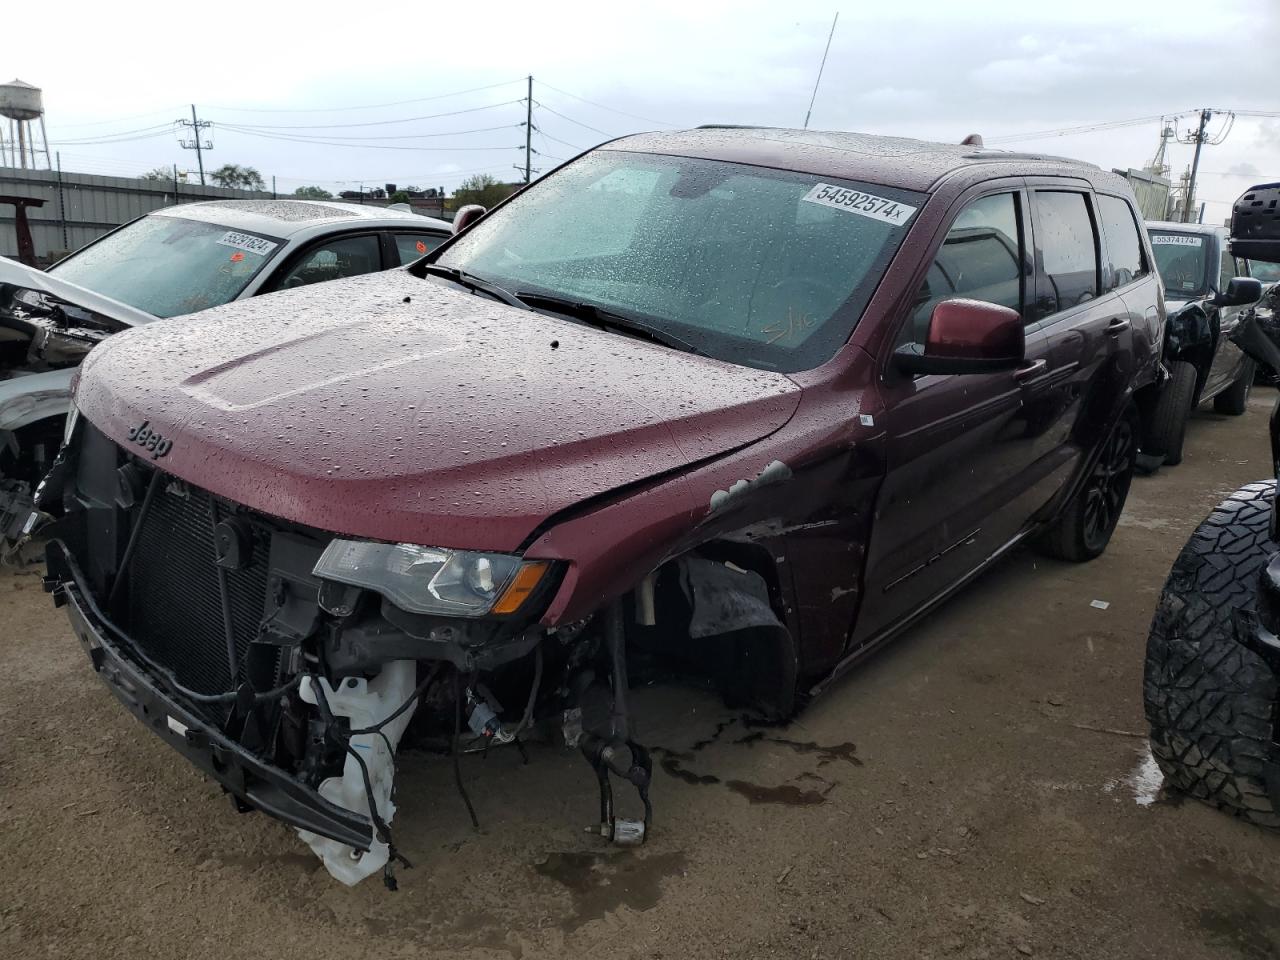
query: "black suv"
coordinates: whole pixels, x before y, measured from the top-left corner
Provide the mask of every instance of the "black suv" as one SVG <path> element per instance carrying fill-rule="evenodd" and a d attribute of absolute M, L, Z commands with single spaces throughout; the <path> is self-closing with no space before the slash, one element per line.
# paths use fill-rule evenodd
<path fill-rule="evenodd" d="M 1238 347 L 1231 336 L 1242 317 L 1249 313 L 1258 299 L 1253 284 L 1233 285 L 1235 278 L 1247 276 L 1248 264 L 1233 255 L 1227 246 L 1228 232 L 1225 227 L 1191 223 L 1149 222 L 1147 226 L 1157 269 L 1165 286 L 1167 317 L 1162 358 L 1170 376 L 1154 412 L 1144 445 L 1148 452 L 1163 456 L 1165 465 L 1180 463 L 1187 421 L 1194 407 L 1212 398 L 1216 412 L 1237 415 L 1244 413 L 1256 363 Z"/>

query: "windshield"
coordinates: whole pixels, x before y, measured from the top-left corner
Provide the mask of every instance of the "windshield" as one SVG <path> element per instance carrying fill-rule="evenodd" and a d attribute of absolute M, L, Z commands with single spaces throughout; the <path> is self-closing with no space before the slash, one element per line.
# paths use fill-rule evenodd
<path fill-rule="evenodd" d="M 1250 275 L 1258 279 L 1264 284 L 1280 282 L 1280 264 L 1270 263 L 1255 261 L 1250 261 Z"/>
<path fill-rule="evenodd" d="M 198 311 L 233 301 L 284 242 L 278 239 L 231 230 L 224 226 L 172 216 L 149 216 L 136 220 L 50 268 L 54 275 L 162 318 Z"/>
<path fill-rule="evenodd" d="M 1151 231 L 1150 235 L 1156 266 L 1168 294 L 1175 299 L 1186 299 L 1204 292 L 1207 288 L 1207 237 L 1203 235 Z"/>
<path fill-rule="evenodd" d="M 522 294 L 553 295 L 629 316 L 720 359 L 754 367 L 787 371 L 810 368 L 830 358 L 849 335 L 925 195 L 891 188 L 716 161 L 599 150 L 548 177 L 460 237 L 437 261 Z"/>

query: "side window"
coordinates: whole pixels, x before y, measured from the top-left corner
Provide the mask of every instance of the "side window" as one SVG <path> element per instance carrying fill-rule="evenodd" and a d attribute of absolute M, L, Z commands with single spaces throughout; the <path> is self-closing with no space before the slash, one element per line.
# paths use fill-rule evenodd
<path fill-rule="evenodd" d="M 1124 199 L 1098 194 L 1099 219 L 1106 239 L 1110 262 L 1108 290 L 1123 286 L 1148 273 L 1136 223 L 1130 205 Z"/>
<path fill-rule="evenodd" d="M 400 265 L 412 263 L 442 244 L 448 236 L 419 233 L 394 235 Z"/>
<path fill-rule="evenodd" d="M 971 298 L 1010 307 L 1022 312 L 1022 280 L 1023 274 L 1017 197 L 1010 192 L 978 198 L 963 209 L 952 224 L 917 294 L 911 318 L 901 337 L 901 342 L 924 342 L 933 308 L 940 301 L 955 297 Z"/>
<path fill-rule="evenodd" d="M 285 274 L 275 285 L 277 289 L 285 289 L 378 271 L 381 267 L 379 241 L 377 235 L 364 235 L 338 239 L 321 244 L 308 250 Z"/>
<path fill-rule="evenodd" d="M 1221 255 L 1221 261 L 1220 274 L 1218 284 L 1218 291 L 1225 291 L 1230 280 L 1241 274 L 1237 269 L 1233 258 L 1229 252 L 1224 250 Z"/>
<path fill-rule="evenodd" d="M 1037 300 L 1037 313 L 1039 317 L 1066 310 L 1092 299 L 1098 295 L 1098 245 L 1086 195 L 1078 192 L 1038 191 L 1034 194 L 1037 213 L 1036 239 L 1042 262 L 1042 268 Z"/>

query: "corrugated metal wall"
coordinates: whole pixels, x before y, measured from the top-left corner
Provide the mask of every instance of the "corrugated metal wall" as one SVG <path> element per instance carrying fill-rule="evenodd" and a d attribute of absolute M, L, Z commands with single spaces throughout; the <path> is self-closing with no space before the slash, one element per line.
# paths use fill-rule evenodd
<path fill-rule="evenodd" d="M 171 180 L 147 180 L 63 172 L 61 176 L 61 209 L 59 197 L 59 176 L 57 172 L 0 167 L 0 195 L 31 197 L 45 200 L 41 208 L 26 208 L 36 254 L 42 265 L 46 265 L 64 253 L 75 250 L 113 228 L 157 208 L 199 200 L 246 198 L 269 198 L 271 193 L 176 183 Z M 16 258 L 18 252 L 14 206 L 0 203 L 0 255 Z"/>

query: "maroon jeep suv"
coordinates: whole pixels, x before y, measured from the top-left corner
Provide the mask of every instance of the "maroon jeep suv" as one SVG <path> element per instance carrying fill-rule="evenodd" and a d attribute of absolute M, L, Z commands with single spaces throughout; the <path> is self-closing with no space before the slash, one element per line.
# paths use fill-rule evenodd
<path fill-rule="evenodd" d="M 1084 164 L 1043 156 L 841 133 L 712 128 L 626 137 L 583 154 L 510 199 L 410 268 L 250 300 L 111 337 L 82 366 L 67 443 L 38 500 L 50 515 L 47 585 L 109 687 L 141 721 L 225 788 L 241 809 L 258 808 L 296 827 L 334 875 L 350 884 L 380 869 L 391 882 L 394 748 L 410 723 L 461 753 L 560 730 L 595 768 L 605 838 L 637 844 L 650 829 L 650 763 L 628 710 L 628 664 L 666 662 L 717 684 L 732 702 L 783 719 L 842 672 L 1028 538 L 1058 557 L 1085 561 L 1104 551 L 1128 494 L 1142 420 L 1156 382 L 1163 304 L 1148 242 L 1123 179 Z M 644 818 L 615 814 L 611 778 L 637 787 Z"/>

